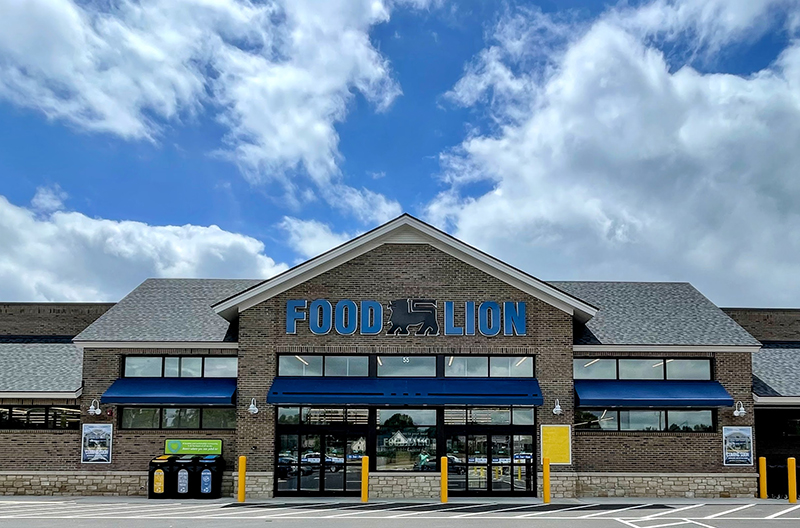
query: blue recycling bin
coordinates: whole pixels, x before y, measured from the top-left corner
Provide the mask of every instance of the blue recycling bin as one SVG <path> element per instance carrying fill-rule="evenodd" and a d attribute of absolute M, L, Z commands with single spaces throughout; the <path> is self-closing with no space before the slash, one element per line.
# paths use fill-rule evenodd
<path fill-rule="evenodd" d="M 196 465 L 198 477 L 193 497 L 201 499 L 214 499 L 221 498 L 222 492 L 222 478 L 225 467 L 225 460 L 219 455 L 207 455 L 197 460 Z"/>

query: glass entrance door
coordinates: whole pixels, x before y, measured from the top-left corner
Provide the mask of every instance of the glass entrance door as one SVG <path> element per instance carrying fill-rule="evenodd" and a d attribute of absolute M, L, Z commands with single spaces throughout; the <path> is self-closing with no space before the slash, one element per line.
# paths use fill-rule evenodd
<path fill-rule="evenodd" d="M 456 494 L 521 494 L 534 495 L 536 491 L 535 478 L 535 463 L 533 434 L 516 434 L 510 429 L 507 434 L 451 434 L 446 437 L 446 455 L 448 459 L 448 485 L 450 492 Z"/>

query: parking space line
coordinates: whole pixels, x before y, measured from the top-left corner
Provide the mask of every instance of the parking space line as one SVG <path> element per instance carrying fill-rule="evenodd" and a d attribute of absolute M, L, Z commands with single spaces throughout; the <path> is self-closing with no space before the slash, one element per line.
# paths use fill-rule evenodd
<path fill-rule="evenodd" d="M 4 511 L 22 510 L 34 508 L 39 506 L 48 504 L 56 506 L 65 505 L 71 506 L 77 504 L 74 500 L 69 502 L 66 501 L 58 503 L 52 502 L 39 502 L 31 503 L 31 502 L 23 504 L 18 502 L 11 506 L 0 506 L 0 515 L 2 515 Z"/>
<path fill-rule="evenodd" d="M 75 504 L 45 512 L 39 511 L 26 514 L 25 517 L 32 518 L 45 516 L 66 515 L 72 515 L 83 511 L 87 515 L 105 515 L 106 511 L 125 510 L 133 508 L 132 506 L 126 506 L 126 503 L 114 503 L 98 504 L 84 503 L 82 504 Z M 143 503 L 136 506 L 138 508 L 147 507 L 147 503 Z"/>
<path fill-rule="evenodd" d="M 473 516 L 484 515 L 516 510 L 526 508 L 530 508 L 537 505 L 531 505 L 531 504 L 519 506 L 499 509 L 488 512 L 472 512 L 454 516 L 450 518 L 460 518 Z M 543 504 L 538 506 L 543 506 Z"/>
<path fill-rule="evenodd" d="M 612 510 L 603 511 L 590 514 L 578 517 L 575 519 L 586 519 L 603 515 L 611 514 L 629 510 L 646 507 L 647 506 L 651 506 L 651 504 L 647 504 L 643 505 L 635 505 L 628 507 Z"/>
<path fill-rule="evenodd" d="M 166 504 L 162 503 L 157 505 L 153 504 L 141 504 L 134 506 L 125 506 L 121 504 L 117 505 L 115 510 L 110 511 L 89 511 L 82 514 L 76 513 L 71 513 L 63 518 L 100 518 L 106 516 L 116 517 L 120 515 L 135 514 L 148 514 L 154 512 L 169 511 L 173 511 L 178 508 L 182 508 L 181 503 Z"/>
<path fill-rule="evenodd" d="M 673 514 L 690 509 L 702 506 L 706 504 L 694 504 L 686 506 L 679 508 L 673 508 L 666 511 L 657 513 L 643 517 L 637 520 L 647 520 L 655 518 L 669 514 Z"/>
<path fill-rule="evenodd" d="M 181 510 L 180 515 L 189 515 L 195 513 L 195 511 L 202 512 L 212 511 L 222 509 L 219 504 L 196 504 L 194 505 L 189 505 L 170 508 L 166 512 L 158 511 L 153 512 L 149 511 L 141 515 L 137 515 L 137 518 L 141 518 L 166 517 L 170 517 L 172 513 Z"/>
<path fill-rule="evenodd" d="M 783 510 L 768 516 L 764 518 L 767 519 L 774 519 L 785 514 L 798 509 L 800 508 L 800 505 L 796 505 Z"/>
<path fill-rule="evenodd" d="M 509 518 L 528 518 L 530 517 L 544 515 L 548 513 L 561 513 L 567 511 L 585 508 L 592 506 L 597 506 L 597 504 L 587 504 L 551 511 L 538 512 L 511 517 Z"/>
<path fill-rule="evenodd" d="M 679 521 L 673 522 L 655 525 L 651 525 L 646 527 L 647 528 L 665 528 L 671 526 L 676 526 L 685 524 L 689 524 L 689 521 L 685 520 L 681 520 Z M 642 520 L 638 519 L 637 522 Z"/>
<path fill-rule="evenodd" d="M 401 510 L 405 510 L 417 507 L 425 506 L 429 505 L 426 502 L 425 504 L 415 505 L 408 505 L 395 507 L 391 508 L 381 509 L 377 509 L 368 508 L 366 505 L 363 510 L 328 516 L 322 517 L 320 518 L 338 518 L 342 517 L 358 515 L 362 515 L 365 513 L 381 513 L 385 512 Z"/>
<path fill-rule="evenodd" d="M 750 503 L 728 510 L 704 517 L 701 519 L 714 519 L 722 516 L 749 508 L 755 506 L 755 503 Z"/>
<path fill-rule="evenodd" d="M 685 519 L 687 523 L 690 523 L 695 524 L 704 528 L 715 528 L 715 527 L 700 522 L 696 520 L 690 519 Z"/>
<path fill-rule="evenodd" d="M 473 507 L 480 506 L 488 506 L 495 503 L 480 503 L 478 504 L 470 504 L 463 506 L 456 507 L 450 508 L 443 508 L 440 512 L 446 513 L 452 511 Z M 386 517 L 384 518 L 398 518 L 409 517 L 414 515 L 418 515 L 426 513 L 433 513 L 428 511 L 422 511 L 420 512 L 413 512 Z"/>

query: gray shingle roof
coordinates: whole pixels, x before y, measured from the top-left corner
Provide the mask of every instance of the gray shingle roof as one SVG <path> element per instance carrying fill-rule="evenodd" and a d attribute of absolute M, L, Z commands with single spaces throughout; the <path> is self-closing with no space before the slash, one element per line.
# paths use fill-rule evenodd
<path fill-rule="evenodd" d="M 74 392 L 82 387 L 82 351 L 72 343 L 0 343 L 0 392 L 50 391 L 55 392 Z"/>
<path fill-rule="evenodd" d="M 777 396 L 792 397 L 800 396 L 800 342 L 772 343 L 763 343 L 762 349 L 752 355 L 753 383 L 753 390 L 757 396 Z"/>
<path fill-rule="evenodd" d="M 228 335 L 230 323 L 215 313 L 212 308 L 213 304 L 253 285 L 258 284 L 263 280 L 233 279 L 147 279 L 129 294 L 76 337 L 75 341 L 191 341 L 196 342 L 236 340 L 236 336 Z"/>
<path fill-rule="evenodd" d="M 648 283 L 630 282 L 572 282 L 550 281 L 551 284 L 598 307 L 599 311 L 587 324 L 576 328 L 575 344 L 638 345 L 744 345 L 757 346 L 761 344 L 689 283 L 657 282 Z"/>

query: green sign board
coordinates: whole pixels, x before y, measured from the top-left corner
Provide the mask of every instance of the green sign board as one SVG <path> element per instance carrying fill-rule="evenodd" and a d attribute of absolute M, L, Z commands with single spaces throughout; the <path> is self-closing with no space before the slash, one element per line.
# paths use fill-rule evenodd
<path fill-rule="evenodd" d="M 222 454 L 222 440 L 188 439 L 167 439 L 165 442 L 165 454 L 186 454 L 209 455 L 214 454 L 218 455 Z"/>

